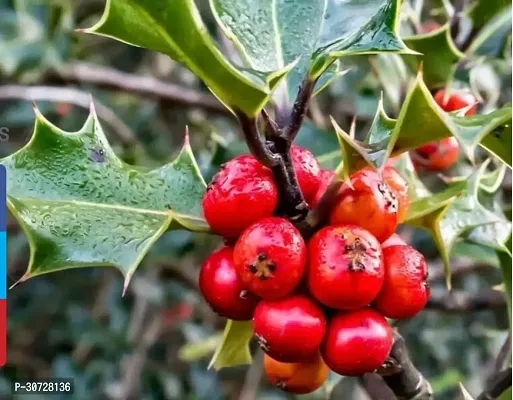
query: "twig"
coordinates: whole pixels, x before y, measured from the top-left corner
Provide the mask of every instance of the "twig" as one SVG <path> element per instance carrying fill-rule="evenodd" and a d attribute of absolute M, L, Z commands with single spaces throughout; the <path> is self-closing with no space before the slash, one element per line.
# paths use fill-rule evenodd
<path fill-rule="evenodd" d="M 86 109 L 90 108 L 92 97 L 89 93 L 78 89 L 66 87 L 41 86 L 5 85 L 0 87 L 0 99 L 12 99 L 32 101 L 46 101 L 58 103 L 66 103 L 75 105 Z M 99 118 L 107 123 L 113 128 L 113 132 L 124 146 L 130 147 L 138 143 L 137 138 L 129 127 L 120 119 L 116 115 L 112 110 L 96 100 L 94 102 L 96 112 Z"/>
<path fill-rule="evenodd" d="M 152 97 L 156 97 L 163 100 L 192 107 L 200 107 L 208 110 L 226 114 L 230 111 L 212 95 L 204 93 L 178 85 L 165 82 L 149 76 L 143 76 L 119 71 L 109 68 L 93 64 L 80 62 L 68 65 L 63 68 L 56 71 L 58 77 L 66 81 L 70 81 L 82 83 L 90 83 L 99 86 L 112 88 L 140 95 Z"/>
<path fill-rule="evenodd" d="M 465 4 L 465 0 L 455 0 L 454 5 L 453 13 L 450 20 L 450 30 L 451 36 L 455 41 L 460 32 L 460 27 L 461 21 L 464 15 L 463 11 Z"/>
<path fill-rule="evenodd" d="M 497 374 L 491 385 L 483 392 L 478 396 L 476 400 L 495 400 L 512 385 L 512 368 L 510 367 Z"/>
<path fill-rule="evenodd" d="M 474 271 L 482 269 L 491 268 L 492 266 L 488 264 L 482 263 L 477 263 L 473 261 L 469 260 L 459 260 L 451 263 L 451 276 L 463 275 Z M 429 263 L 429 281 L 432 282 L 443 279 L 445 279 L 445 274 L 442 263 L 438 262 L 439 263 Z"/>
<path fill-rule="evenodd" d="M 364 388 L 371 400 L 396 400 L 396 396 L 394 394 L 384 381 L 380 375 L 373 373 L 368 373 L 359 378 L 360 385 Z"/>
<path fill-rule="evenodd" d="M 243 386 L 240 393 L 238 400 L 253 400 L 258 396 L 256 396 L 262 376 L 263 364 L 263 360 L 262 353 L 259 349 L 255 355 L 253 361 L 246 374 Z"/>
<path fill-rule="evenodd" d="M 493 309 L 499 309 L 506 308 L 506 301 L 503 292 L 493 290 L 481 292 L 473 294 L 462 291 L 456 291 L 452 291 L 441 295 L 434 294 L 432 293 L 428 300 L 426 307 L 427 309 L 436 310 L 447 312 L 474 312 Z"/>
<path fill-rule="evenodd" d="M 289 139 L 290 143 L 294 140 L 300 128 L 306 114 L 308 106 L 316 81 L 309 80 L 308 76 L 303 83 L 299 91 L 296 99 L 294 103 L 290 118 L 290 123 L 289 123 L 285 132 L 285 136 Z"/>
<path fill-rule="evenodd" d="M 433 398 L 431 386 L 426 380 L 420 372 L 416 369 L 408 355 L 404 338 L 394 329 L 394 343 L 389 358 L 377 372 L 383 379 L 396 396 L 398 400 L 430 400 Z"/>

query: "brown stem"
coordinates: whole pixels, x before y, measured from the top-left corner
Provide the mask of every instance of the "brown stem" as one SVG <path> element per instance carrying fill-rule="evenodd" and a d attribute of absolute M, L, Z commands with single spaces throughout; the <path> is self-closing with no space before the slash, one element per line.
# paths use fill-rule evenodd
<path fill-rule="evenodd" d="M 510 367 L 498 373 L 495 377 L 492 384 L 482 393 L 478 396 L 476 400 L 495 400 L 505 391 L 512 386 L 512 368 Z"/>
<path fill-rule="evenodd" d="M 506 301 L 503 293 L 499 291 L 491 290 L 473 294 L 462 291 L 453 291 L 440 295 L 432 294 L 428 300 L 426 307 L 428 309 L 437 310 L 447 312 L 474 312 L 495 309 L 506 308 Z"/>
<path fill-rule="evenodd" d="M 290 122 L 285 132 L 285 137 L 287 137 L 290 143 L 294 140 L 298 133 L 307 112 L 308 106 L 313 90 L 315 86 L 316 80 L 309 80 L 308 76 L 303 83 L 299 91 L 296 99 L 294 103 L 290 118 Z"/>
<path fill-rule="evenodd" d="M 430 385 L 419 371 L 414 366 L 408 354 L 404 338 L 394 329 L 394 343 L 389 358 L 377 372 L 383 379 L 396 396 L 398 400 L 431 400 L 433 397 L 432 390 Z"/>

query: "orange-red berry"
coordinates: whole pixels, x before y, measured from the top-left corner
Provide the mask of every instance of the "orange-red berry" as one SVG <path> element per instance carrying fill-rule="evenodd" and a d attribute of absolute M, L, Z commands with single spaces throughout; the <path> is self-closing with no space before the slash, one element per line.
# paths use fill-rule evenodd
<path fill-rule="evenodd" d="M 298 183 L 305 199 L 308 204 L 311 204 L 317 192 L 320 182 L 320 168 L 318 162 L 313 154 L 308 150 L 292 144 L 290 151 L 293 166 L 297 177 Z"/>
<path fill-rule="evenodd" d="M 299 394 L 305 394 L 310 393 L 320 388 L 327 378 L 329 374 L 329 369 L 318 352 L 313 356 L 300 362 L 294 363 L 283 363 L 276 360 L 265 354 L 263 364 L 265 373 L 268 379 L 273 385 L 282 390 L 290 393 Z"/>

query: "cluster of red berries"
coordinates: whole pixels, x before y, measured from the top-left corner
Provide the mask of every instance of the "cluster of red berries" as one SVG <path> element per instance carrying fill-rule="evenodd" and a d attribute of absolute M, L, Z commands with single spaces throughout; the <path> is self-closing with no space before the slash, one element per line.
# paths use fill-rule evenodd
<path fill-rule="evenodd" d="M 342 185 L 327 223 L 307 240 L 289 220 L 275 215 L 278 202 L 278 190 L 271 171 L 250 155 L 242 155 L 226 163 L 209 184 L 202 204 L 205 217 L 212 230 L 226 239 L 226 243 L 233 243 L 213 252 L 205 261 L 200 272 L 200 290 L 212 309 L 222 316 L 234 320 L 253 320 L 254 334 L 265 353 L 264 370 L 270 381 L 279 388 L 293 393 L 308 393 L 320 387 L 327 377 L 330 369 L 345 376 L 358 376 L 378 369 L 389 355 L 393 342 L 393 332 L 385 318 L 404 319 L 412 317 L 424 308 L 429 294 L 426 263 L 423 256 L 393 232 L 407 214 L 409 206 L 407 183 L 390 164 L 380 172 L 367 168 L 353 174 L 347 184 Z M 334 176 L 332 171 L 322 170 L 312 153 L 297 146 L 291 146 L 291 155 L 299 186 L 310 208 L 318 203 Z"/>
<path fill-rule="evenodd" d="M 455 137 L 452 136 L 436 142 L 429 143 L 418 148 L 411 152 L 412 160 L 417 168 L 423 169 L 429 171 L 442 171 L 452 166 L 457 162 L 459 155 L 459 145 Z M 477 110 L 477 99 L 468 91 L 455 91 L 448 94 L 443 88 L 435 93 L 434 99 L 441 108 L 447 112 L 457 111 L 466 107 L 470 107 L 465 114 L 467 116 L 474 115 Z"/>

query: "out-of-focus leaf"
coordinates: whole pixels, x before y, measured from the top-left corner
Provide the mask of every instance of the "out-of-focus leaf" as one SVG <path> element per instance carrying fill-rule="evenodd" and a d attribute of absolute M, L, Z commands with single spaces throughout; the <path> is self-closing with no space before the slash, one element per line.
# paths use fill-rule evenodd
<path fill-rule="evenodd" d="M 493 58 L 500 57 L 503 53 L 504 48 L 506 44 L 507 38 L 511 33 L 512 16 L 511 3 L 509 3 L 509 6 L 500 13 L 496 15 L 482 27 L 478 34 L 472 42 L 468 50 L 468 53 L 480 56 L 492 57 Z"/>
<path fill-rule="evenodd" d="M 305 121 L 302 125 L 296 138 L 294 143 L 300 146 L 308 149 L 315 155 L 319 162 L 321 167 L 333 170 L 341 163 L 341 156 L 337 139 L 334 133 L 325 129 L 321 129 L 309 121 Z"/>
<path fill-rule="evenodd" d="M 208 230 L 201 212 L 201 199 L 205 190 L 205 183 L 200 174 L 189 144 L 187 136 L 183 149 L 174 161 L 157 169 L 151 170 L 131 166 L 120 161 L 109 145 L 93 108 L 81 131 L 72 133 L 63 131 L 50 123 L 36 109 L 36 121 L 33 135 L 29 143 L 12 155 L 1 160 L 7 171 L 7 197 L 9 209 L 19 222 L 29 240 L 31 251 L 29 266 L 22 280 L 35 276 L 65 269 L 94 266 L 117 267 L 123 274 L 127 285 L 136 268 L 155 241 L 168 229 Z"/>
<path fill-rule="evenodd" d="M 419 62 L 422 62 L 425 83 L 429 88 L 442 87 L 452 78 L 457 62 L 461 60 L 464 56 L 457 48 L 452 39 L 450 33 L 450 26 L 447 24 L 438 29 L 428 33 L 406 38 L 404 40 L 408 47 L 422 54 L 422 57 L 405 56 L 404 59 L 413 71 L 417 71 Z"/>
<path fill-rule="evenodd" d="M 251 364 L 252 360 L 249 345 L 251 339 L 253 335 L 253 327 L 251 321 L 242 321 L 244 322 L 228 320 L 225 327 L 222 339 L 215 352 L 209 365 L 209 368 L 213 367 L 217 370 L 228 367 Z"/>
<path fill-rule="evenodd" d="M 193 362 L 203 358 L 211 354 L 215 351 L 222 339 L 222 334 L 217 334 L 207 337 L 206 339 L 196 342 L 188 343 L 182 347 L 180 349 L 178 354 L 180 359 L 185 362 Z"/>
<path fill-rule="evenodd" d="M 277 68 L 248 70 L 236 68 L 221 53 L 202 22 L 199 12 L 193 0 L 170 0 L 165 2 L 150 0 L 108 0 L 100 22 L 84 32 L 110 37 L 132 45 L 147 48 L 167 55 L 184 65 L 205 82 L 210 89 L 226 106 L 235 111 L 240 110 L 248 115 L 256 115 L 266 103 L 273 88 L 292 66 L 287 63 Z"/>
<path fill-rule="evenodd" d="M 505 107 L 489 114 L 469 117 L 461 117 L 453 113 L 446 113 L 437 105 L 419 74 L 409 90 L 400 112 L 397 120 L 389 118 L 384 111 L 381 100 L 372 125 L 363 143 L 356 141 L 335 124 L 335 130 L 339 139 L 342 143 L 342 151 L 348 153 L 343 156 L 344 164 L 340 172 L 342 177 L 368 165 L 380 168 L 387 160 L 389 156 L 396 156 L 402 153 L 416 148 L 427 143 L 451 136 L 455 136 L 469 159 L 473 162 L 475 149 L 479 144 L 497 156 L 511 167 L 511 107 Z"/>
<path fill-rule="evenodd" d="M 397 35 L 396 28 L 399 5 L 399 0 L 350 0 L 342 2 L 335 0 L 265 0 L 256 2 L 249 0 L 211 0 L 211 6 L 218 21 L 228 37 L 235 43 L 246 62 L 254 69 L 261 71 L 275 71 L 298 60 L 293 70 L 288 74 L 285 86 L 278 90 L 276 97 L 277 102 L 291 104 L 306 76 L 307 71 L 311 69 L 311 79 L 317 78 L 339 57 L 348 55 L 371 54 L 382 52 L 410 52 Z"/>
<path fill-rule="evenodd" d="M 505 294 L 508 307 L 508 316 L 510 324 L 510 331 L 511 329 L 512 307 L 511 303 L 512 299 L 512 288 L 511 284 L 512 278 L 512 241 L 510 236 L 504 246 L 503 250 L 498 250 L 497 254 L 499 258 L 500 266 L 502 271 L 505 288 Z"/>
<path fill-rule="evenodd" d="M 474 27 L 478 28 L 481 27 L 507 7 L 511 5 L 511 2 L 508 0 L 476 0 L 473 5 L 473 7 L 469 8 L 467 13 L 472 20 Z"/>

